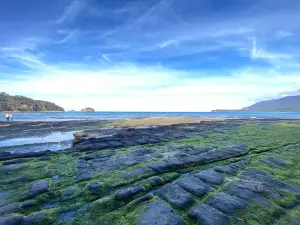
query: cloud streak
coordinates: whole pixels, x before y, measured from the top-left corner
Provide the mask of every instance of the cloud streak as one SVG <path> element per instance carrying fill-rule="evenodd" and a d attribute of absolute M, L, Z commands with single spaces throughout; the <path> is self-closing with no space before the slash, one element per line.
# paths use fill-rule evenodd
<path fill-rule="evenodd" d="M 54 42 L 58 44 L 63 44 L 71 41 L 75 39 L 78 39 L 80 37 L 81 33 L 79 29 L 74 29 L 76 30 L 64 31 L 63 32 L 61 31 L 59 32 L 65 35 L 61 40 Z"/>
<path fill-rule="evenodd" d="M 76 1 L 72 1 L 68 6 L 67 5 L 64 11 L 60 17 L 56 20 L 56 23 L 61 23 L 69 21 L 73 21 L 79 14 L 82 10 L 85 4 L 85 0 L 74 0 Z"/>
<path fill-rule="evenodd" d="M 170 40 L 163 42 L 159 44 L 158 45 L 159 48 L 165 48 L 173 45 L 177 45 L 177 42 L 174 40 Z"/>

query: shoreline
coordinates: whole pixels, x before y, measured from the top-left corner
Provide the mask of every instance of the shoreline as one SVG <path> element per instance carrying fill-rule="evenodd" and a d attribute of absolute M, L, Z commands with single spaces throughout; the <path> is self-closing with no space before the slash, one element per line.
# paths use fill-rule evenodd
<path fill-rule="evenodd" d="M 73 140 L 83 138 L 98 137 L 108 132 L 113 132 L 113 133 L 128 129 L 140 129 L 138 128 L 146 129 L 160 127 L 169 127 L 183 125 L 187 126 L 191 125 L 192 126 L 196 124 L 208 124 L 224 123 L 228 124 L 239 123 L 265 123 L 269 124 L 276 123 L 286 123 L 295 122 L 299 123 L 300 119 L 288 118 L 272 118 L 256 119 L 258 118 L 233 119 L 197 117 L 192 118 L 190 117 L 147 117 L 143 118 L 133 118 L 114 120 L 80 120 L 58 121 L 22 121 L 6 122 L 0 121 L 0 145 L 4 140 L 6 144 L 9 140 L 19 143 L 24 140 L 24 144 L 9 144 L 9 149 L 25 147 L 26 145 L 26 138 L 29 142 L 33 138 L 37 140 L 41 138 L 41 141 L 37 141 L 37 149 L 41 144 L 41 148 L 56 143 L 58 144 L 62 141 L 66 141 L 70 142 Z M 71 134 L 66 137 L 68 139 L 61 139 L 61 136 L 66 136 L 66 134 Z M 0 152 L 5 151 L 5 146 L 1 146 Z M 46 142 L 47 139 L 50 135 L 50 140 Z M 51 138 L 53 135 L 53 141 Z"/>
<path fill-rule="evenodd" d="M 188 118 L 192 120 L 196 118 L 213 120 L 234 119 L 265 119 L 269 118 L 274 119 L 300 119 L 300 113 L 293 113 L 295 112 L 287 113 L 282 112 L 252 113 L 222 113 L 200 112 L 87 112 L 52 112 L 13 112 L 14 121 L 26 122 L 24 121 L 33 122 L 31 121 L 39 122 L 47 122 L 76 121 L 80 121 L 111 120 L 117 121 L 122 120 L 134 120 L 146 119 L 151 118 L 152 120 L 156 119 L 181 118 Z M 4 113 L 2 119 L 4 122 Z"/>

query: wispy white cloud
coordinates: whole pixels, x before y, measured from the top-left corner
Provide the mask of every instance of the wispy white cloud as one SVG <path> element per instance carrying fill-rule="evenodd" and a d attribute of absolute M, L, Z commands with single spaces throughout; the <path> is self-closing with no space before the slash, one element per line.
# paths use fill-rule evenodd
<path fill-rule="evenodd" d="M 3 60 L 7 61 L 7 60 L 19 63 L 20 64 L 25 66 L 33 72 L 33 71 L 40 70 L 49 70 L 55 67 L 44 63 L 42 59 L 44 55 L 44 53 L 37 50 L 36 46 L 30 45 L 21 45 L 17 47 L 13 46 L 5 47 L 0 47 L 0 57 Z"/>
<path fill-rule="evenodd" d="M 63 33 L 61 34 L 65 35 L 61 40 L 54 42 L 58 44 L 63 44 L 72 40 L 77 39 L 80 37 L 81 33 L 82 32 L 78 29 L 73 29 L 75 30 L 65 31 L 67 30 L 61 31 L 60 29 L 59 33 Z"/>
<path fill-rule="evenodd" d="M 168 47 L 172 45 L 177 45 L 177 42 L 174 40 L 168 40 L 166 41 L 165 41 L 159 44 L 158 45 L 159 48 L 164 48 Z"/>
<path fill-rule="evenodd" d="M 294 36 L 294 33 L 289 31 L 281 30 L 276 33 L 276 37 L 280 38 L 281 39 L 290 37 Z"/>
<path fill-rule="evenodd" d="M 71 21 L 75 19 L 77 17 L 84 7 L 86 3 L 86 1 L 84 0 L 74 0 L 72 3 L 67 6 L 66 7 L 64 11 L 60 17 L 56 20 L 56 23 L 62 23 L 66 21 Z"/>
<path fill-rule="evenodd" d="M 299 57 L 299 55 L 285 53 L 271 52 L 265 50 L 257 47 L 257 40 L 254 36 L 253 40 L 251 52 L 251 56 L 253 60 L 258 59 L 264 60 L 270 63 L 275 67 L 288 66 L 293 66 L 291 65 L 297 66 L 297 64 L 293 64 L 295 57 Z"/>
<path fill-rule="evenodd" d="M 107 62 L 109 63 L 113 63 L 113 61 L 105 54 L 103 54 L 101 55 L 102 59 L 103 59 Z"/>
<path fill-rule="evenodd" d="M 141 52 L 147 52 L 161 50 L 166 50 L 168 46 L 173 46 L 174 43 L 180 43 L 180 46 L 174 51 L 164 51 L 165 55 L 161 53 L 156 53 L 167 57 L 185 55 L 219 50 L 230 49 L 232 50 L 249 49 L 249 38 L 255 36 L 257 39 L 267 41 L 267 40 L 274 41 L 277 32 L 280 37 L 287 36 L 290 30 L 297 29 L 297 23 L 300 19 L 295 18 L 296 7 L 289 9 L 286 4 L 281 8 L 282 3 L 278 2 L 277 10 L 273 10 L 267 13 L 261 9 L 273 7 L 270 1 L 262 1 L 249 7 L 243 9 L 243 13 L 234 13 L 219 15 L 212 15 L 205 11 L 206 2 L 195 1 L 161 0 L 149 6 L 147 10 L 141 9 L 138 16 L 135 15 L 120 26 L 113 28 L 106 32 L 102 38 L 109 41 L 110 44 L 125 43 L 130 46 L 131 51 L 137 55 Z M 259 48 L 256 57 L 273 58 L 277 51 L 273 49 L 264 52 Z M 197 9 L 199 10 L 198 16 L 191 18 L 187 16 Z M 281 53 L 275 57 L 282 57 Z"/>

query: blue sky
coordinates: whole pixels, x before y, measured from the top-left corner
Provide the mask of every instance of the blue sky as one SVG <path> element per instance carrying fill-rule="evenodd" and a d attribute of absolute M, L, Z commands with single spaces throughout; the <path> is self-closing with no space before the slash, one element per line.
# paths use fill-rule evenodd
<path fill-rule="evenodd" d="M 2 0 L 0 6 L 0 90 L 13 94 L 25 95 L 34 98 L 52 101 L 70 110 L 89 106 L 99 110 L 154 111 L 207 111 L 218 108 L 234 109 L 244 107 L 256 101 L 299 93 L 300 85 L 300 1 L 294 0 L 146 0 Z"/>

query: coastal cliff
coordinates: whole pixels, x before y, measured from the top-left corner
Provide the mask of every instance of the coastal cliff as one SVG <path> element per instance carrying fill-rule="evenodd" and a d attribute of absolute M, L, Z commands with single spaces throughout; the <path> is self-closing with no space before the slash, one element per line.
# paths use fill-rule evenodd
<path fill-rule="evenodd" d="M 45 101 L 37 100 L 36 100 L 22 96 L 17 95 L 15 96 L 10 95 L 4 92 L 0 93 L 0 111 L 27 111 L 31 112 L 38 111 L 63 111 L 65 110 L 61 107 L 53 103 Z"/>

